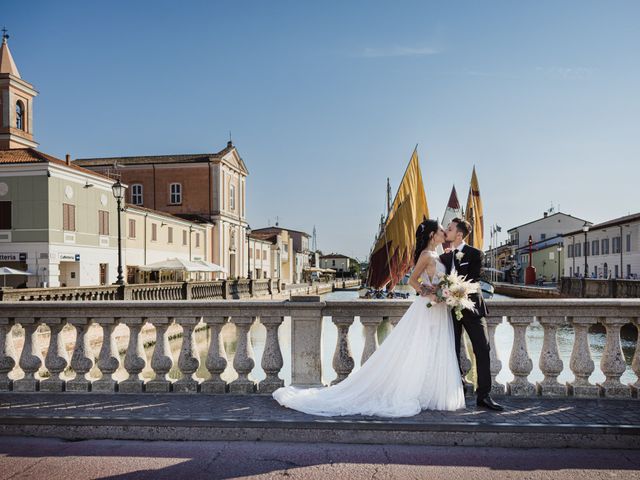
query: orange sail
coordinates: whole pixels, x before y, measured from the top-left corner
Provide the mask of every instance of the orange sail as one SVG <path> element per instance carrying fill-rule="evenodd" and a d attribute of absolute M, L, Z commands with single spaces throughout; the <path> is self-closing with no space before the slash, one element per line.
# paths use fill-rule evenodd
<path fill-rule="evenodd" d="M 484 236 L 484 230 L 483 207 L 480 192 L 479 184 L 474 165 L 465 214 L 467 221 L 472 225 L 472 231 L 467 240 L 468 244 L 478 249 L 483 250 Z"/>
<path fill-rule="evenodd" d="M 384 224 L 378 236 L 370 257 L 368 277 L 368 285 L 379 290 L 387 284 L 387 289 L 391 291 L 412 266 L 415 246 L 415 233 L 418 225 L 429 216 L 426 197 L 416 148 L 413 154 L 401 182 Z"/>

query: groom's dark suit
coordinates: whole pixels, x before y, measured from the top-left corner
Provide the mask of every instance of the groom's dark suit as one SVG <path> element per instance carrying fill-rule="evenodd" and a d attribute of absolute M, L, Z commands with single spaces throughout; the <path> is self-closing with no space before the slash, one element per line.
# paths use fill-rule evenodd
<path fill-rule="evenodd" d="M 476 304 L 476 312 L 469 310 L 463 310 L 462 320 L 458 320 L 453 316 L 456 352 L 459 358 L 461 343 L 462 326 L 464 327 L 471 341 L 476 360 L 478 383 L 476 394 L 479 400 L 489 395 L 491 389 L 490 360 L 489 353 L 490 349 L 486 322 L 485 317 L 489 314 L 482 295 L 478 293 L 469 297 Z M 453 250 L 440 256 L 440 259 L 446 268 L 446 273 L 450 274 L 454 265 L 458 274 L 471 281 L 478 282 L 481 274 L 483 253 L 479 250 L 465 244 L 462 248 L 462 258 L 458 259 Z"/>

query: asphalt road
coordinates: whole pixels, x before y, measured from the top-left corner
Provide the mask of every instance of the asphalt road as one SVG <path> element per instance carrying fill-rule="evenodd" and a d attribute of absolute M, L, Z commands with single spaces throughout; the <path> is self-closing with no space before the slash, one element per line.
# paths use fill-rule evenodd
<path fill-rule="evenodd" d="M 241 478 L 270 479 L 274 478 L 337 479 L 411 479 L 446 478 L 466 480 L 473 479 L 590 479 L 610 478 L 640 479 L 640 450 L 518 449 L 463 447 L 441 447 L 249 442 L 193 442 L 101 440 L 69 441 L 53 439 L 14 437 L 0 437 L 0 479 L 58 479 L 71 480 L 94 479 L 218 479 Z"/>

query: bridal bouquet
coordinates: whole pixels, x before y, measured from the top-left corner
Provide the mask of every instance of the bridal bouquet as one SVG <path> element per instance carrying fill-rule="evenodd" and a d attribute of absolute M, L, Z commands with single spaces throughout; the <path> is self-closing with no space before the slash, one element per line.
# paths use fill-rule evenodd
<path fill-rule="evenodd" d="M 435 303 L 443 303 L 452 308 L 457 320 L 462 319 L 462 310 L 467 309 L 475 312 L 476 311 L 474 302 L 469 297 L 471 294 L 478 293 L 480 287 L 478 283 L 467 281 L 465 277 L 461 276 L 454 272 L 433 279 L 438 283 L 434 282 L 435 290 L 434 294 L 435 298 Z M 431 308 L 433 304 L 431 301 L 427 303 L 427 308 Z"/>

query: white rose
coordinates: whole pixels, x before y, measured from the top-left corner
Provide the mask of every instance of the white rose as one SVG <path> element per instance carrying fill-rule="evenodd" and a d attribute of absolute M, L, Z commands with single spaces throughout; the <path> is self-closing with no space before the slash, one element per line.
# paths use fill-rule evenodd
<path fill-rule="evenodd" d="M 456 253 L 456 259 L 459 261 L 461 261 L 464 256 L 464 253 L 463 252 L 460 252 Z"/>

